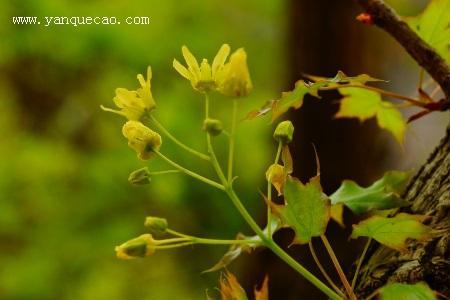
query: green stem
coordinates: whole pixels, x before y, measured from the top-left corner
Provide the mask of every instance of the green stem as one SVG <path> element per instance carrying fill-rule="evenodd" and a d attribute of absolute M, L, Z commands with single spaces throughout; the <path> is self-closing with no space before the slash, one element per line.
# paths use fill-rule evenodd
<path fill-rule="evenodd" d="M 270 205 L 267 205 L 267 218 L 268 230 L 268 234 L 269 238 L 272 238 L 271 225 L 271 209 Z M 273 202 L 272 201 L 272 184 L 268 179 L 267 186 L 267 198 L 269 203 Z M 282 148 L 282 144 L 283 143 L 279 142 L 276 155 L 274 162 L 274 164 L 277 164 L 279 160 Z"/>
<path fill-rule="evenodd" d="M 353 291 L 353 290 L 350 285 L 334 252 L 328 240 L 324 234 L 320 236 L 325 247 L 331 259 L 341 281 L 348 295 L 351 300 L 357 300 L 357 298 Z"/>
<path fill-rule="evenodd" d="M 229 182 L 227 180 L 216 158 L 212 145 L 210 136 L 207 132 L 207 142 L 208 152 L 211 158 L 211 162 L 224 188 L 225 192 L 241 215 L 251 228 L 259 237 L 262 241 L 263 244 L 294 269 L 331 299 L 336 300 L 342 300 L 343 298 L 326 285 L 294 259 L 279 246 L 270 238 L 262 230 L 251 216 L 242 203 Z M 209 99 L 207 94 L 205 94 L 205 115 L 207 119 L 209 115 Z"/>
<path fill-rule="evenodd" d="M 315 276 L 306 269 L 299 263 L 288 254 L 280 247 L 273 241 L 271 241 L 271 244 L 267 246 L 280 258 L 284 261 L 295 270 L 325 294 L 332 300 L 342 300 L 345 299 L 331 289 Z"/>
<path fill-rule="evenodd" d="M 360 270 L 361 267 L 372 240 L 372 238 L 369 238 L 364 248 L 360 258 L 358 262 L 357 268 L 356 268 L 354 276 L 352 282 L 352 289 L 354 289 L 356 284 L 357 280 Z"/>
<path fill-rule="evenodd" d="M 238 105 L 237 99 L 233 99 L 233 104 L 232 121 L 230 134 L 229 139 L 229 147 L 228 168 L 228 182 L 232 182 L 233 172 L 233 162 L 234 156 L 235 136 L 236 127 L 237 111 L 237 103 Z"/>
<path fill-rule="evenodd" d="M 161 240 L 158 240 L 154 243 L 158 246 L 161 245 L 177 243 L 183 242 L 187 242 L 191 240 L 190 239 L 185 237 L 180 237 L 178 238 L 173 238 Z"/>
<path fill-rule="evenodd" d="M 173 235 L 179 236 L 182 238 L 168 239 L 169 240 L 177 240 L 179 239 L 183 241 L 187 241 L 188 240 L 193 242 L 197 244 L 223 245 L 242 244 L 258 244 L 262 242 L 258 240 L 244 239 L 238 240 L 234 239 L 234 240 L 219 239 L 199 238 L 201 237 L 192 236 L 180 233 L 174 230 L 168 229 L 167 228 L 167 233 L 169 233 Z M 166 241 L 168 240 L 164 240 L 162 241 Z"/>
<path fill-rule="evenodd" d="M 181 166 L 168 158 L 158 151 L 154 150 L 153 151 L 154 153 L 160 157 L 165 161 L 177 169 L 186 174 L 196 179 L 214 187 L 221 190 L 225 190 L 224 186 L 216 182 L 202 176 L 196 173 Z"/>
<path fill-rule="evenodd" d="M 164 245 L 160 246 L 156 246 L 155 249 L 163 249 L 161 250 L 169 249 L 178 248 L 186 246 L 193 245 L 194 243 L 190 241 L 189 242 L 185 242 L 176 244 Z"/>
<path fill-rule="evenodd" d="M 162 132 L 170 139 L 176 144 L 185 150 L 198 157 L 204 160 L 210 160 L 209 156 L 193 149 L 183 143 L 173 136 L 153 115 L 150 115 L 150 118 L 152 121 L 159 129 Z"/>
<path fill-rule="evenodd" d="M 159 171 L 149 172 L 150 176 L 162 175 L 175 173 L 179 173 L 182 171 L 178 170 L 165 170 L 163 171 Z"/>

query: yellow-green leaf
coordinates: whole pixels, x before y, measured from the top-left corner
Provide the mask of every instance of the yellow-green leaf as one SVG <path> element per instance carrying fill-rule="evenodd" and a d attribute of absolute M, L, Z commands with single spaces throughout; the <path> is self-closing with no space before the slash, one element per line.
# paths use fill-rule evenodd
<path fill-rule="evenodd" d="M 379 127 L 388 130 L 396 139 L 402 145 L 406 128 L 406 122 L 399 111 L 391 102 L 383 101 L 379 93 L 365 89 L 361 85 L 361 88 L 357 87 L 348 87 L 338 88 L 339 92 L 345 97 L 341 101 L 339 111 L 334 115 L 338 118 L 358 118 L 361 122 L 373 117 L 376 117 Z"/>
<path fill-rule="evenodd" d="M 421 14 L 412 18 L 408 18 L 408 23 L 417 33 L 420 37 L 432 47 L 450 64 L 449 45 L 450 47 L 450 0 L 432 0 Z"/>
<path fill-rule="evenodd" d="M 306 94 L 309 94 L 315 97 L 320 98 L 318 91 L 322 88 L 329 87 L 344 87 L 347 85 L 363 85 L 369 82 L 375 82 L 384 81 L 365 74 L 361 74 L 356 76 L 348 76 L 340 70 L 336 76 L 331 78 L 307 75 L 303 75 L 314 82 L 305 82 L 304 80 L 300 80 L 295 83 L 295 88 L 291 91 L 283 92 L 279 99 L 267 101 L 261 108 L 250 111 L 244 119 L 246 120 L 250 120 L 260 116 L 266 115 L 267 113 L 272 112 L 272 122 L 291 108 L 298 109 L 303 105 L 303 100 Z"/>
<path fill-rule="evenodd" d="M 430 237 L 431 228 L 421 223 L 425 216 L 416 215 L 412 215 L 404 213 L 400 213 L 395 216 L 390 218 L 379 216 L 373 216 L 353 226 L 353 230 L 351 238 L 357 238 L 361 236 L 371 237 L 380 243 L 386 246 L 399 251 L 406 251 L 407 249 L 406 243 L 407 239 L 413 239 L 421 241 L 426 240 Z"/>
<path fill-rule="evenodd" d="M 402 192 L 409 178 L 409 173 L 396 171 L 385 172 L 384 176 L 375 182 L 370 186 L 365 188 L 350 180 L 345 180 L 338 189 L 330 197 L 331 201 L 333 205 L 339 204 L 343 204 L 350 208 L 354 213 L 359 214 L 365 213 L 372 210 L 384 210 L 404 206 L 408 204 L 407 202 L 400 198 L 399 194 Z"/>
<path fill-rule="evenodd" d="M 405 131 L 407 126 L 405 120 L 400 112 L 393 104 L 389 102 L 383 101 L 377 113 L 377 120 L 379 127 L 387 130 L 393 134 L 397 141 L 401 144 L 403 143 Z"/>
<path fill-rule="evenodd" d="M 437 300 L 435 293 L 431 290 L 427 284 L 423 282 L 420 282 L 415 284 L 393 283 L 388 284 L 380 289 L 380 296 L 381 300 Z"/>
<path fill-rule="evenodd" d="M 327 196 L 323 193 L 318 177 L 314 177 L 306 184 L 301 183 L 298 179 L 288 176 L 284 188 L 285 205 L 278 205 L 272 204 L 275 213 L 279 215 L 284 225 L 291 227 L 294 231 L 296 235 L 293 243 L 305 244 L 309 242 L 312 237 L 320 236 L 325 232 L 330 216 L 330 201 Z"/>
<path fill-rule="evenodd" d="M 343 217 L 344 205 L 340 203 L 336 204 L 331 205 L 330 211 L 330 215 L 331 219 L 335 221 L 337 223 L 342 227 L 345 227 L 345 225 Z"/>
<path fill-rule="evenodd" d="M 281 98 L 277 100 L 275 104 L 272 109 L 272 121 L 276 119 L 280 116 L 286 112 L 291 108 L 298 109 L 303 105 L 303 100 L 304 96 L 308 93 L 309 89 L 305 84 L 304 80 L 300 80 L 295 83 L 294 90 L 287 92 L 283 92 Z"/>
<path fill-rule="evenodd" d="M 377 110 L 378 112 L 382 100 L 379 93 L 361 88 L 348 87 L 350 88 L 340 88 L 339 91 L 344 97 L 341 101 L 339 110 L 335 116 L 338 118 L 357 118 L 361 121 L 364 121 L 377 115 Z"/>

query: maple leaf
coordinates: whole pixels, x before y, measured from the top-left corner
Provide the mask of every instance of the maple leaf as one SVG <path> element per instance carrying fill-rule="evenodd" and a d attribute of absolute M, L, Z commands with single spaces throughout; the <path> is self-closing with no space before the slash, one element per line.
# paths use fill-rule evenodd
<path fill-rule="evenodd" d="M 320 98 L 319 92 L 320 88 L 329 87 L 333 87 L 358 84 L 363 85 L 369 82 L 375 82 L 384 81 L 365 74 L 361 74 L 356 76 L 348 76 L 340 70 L 335 76 L 331 78 L 308 75 L 303 75 L 314 82 L 307 82 L 303 80 L 298 80 L 295 84 L 294 90 L 282 93 L 280 99 L 271 100 L 267 101 L 261 108 L 250 111 L 244 119 L 245 120 L 250 120 L 267 114 L 271 111 L 272 115 L 271 120 L 272 122 L 292 108 L 297 109 L 302 108 L 304 97 L 309 94 L 317 98 Z"/>
<path fill-rule="evenodd" d="M 281 205 L 271 204 L 273 210 L 280 218 L 284 225 L 292 228 L 295 233 L 295 237 L 293 243 L 297 243 L 304 244 L 309 242 L 312 237 L 320 236 L 324 233 L 330 217 L 330 200 L 322 191 L 319 177 L 314 177 L 306 184 L 304 184 L 294 177 L 288 176 L 284 188 L 285 205 Z"/>
<path fill-rule="evenodd" d="M 341 118 L 358 118 L 361 122 L 373 117 L 376 117 L 379 127 L 388 130 L 396 139 L 401 144 L 403 143 L 405 131 L 407 125 L 400 112 L 391 102 L 383 101 L 379 93 L 361 88 L 357 87 L 345 87 L 337 89 L 344 97 L 341 101 L 339 110 L 334 117 Z"/>
<path fill-rule="evenodd" d="M 406 243 L 407 239 L 413 239 L 421 241 L 426 240 L 430 237 L 431 228 L 421 223 L 425 217 L 420 215 L 413 215 L 404 213 L 400 213 L 392 217 L 373 216 L 353 226 L 353 230 L 351 238 L 357 238 L 361 236 L 369 237 L 390 248 L 403 252 L 407 250 Z"/>
<path fill-rule="evenodd" d="M 330 211 L 330 215 L 331 219 L 335 221 L 337 223 L 342 227 L 345 227 L 345 224 L 343 218 L 344 205 L 340 203 L 336 204 L 331 205 Z"/>
<path fill-rule="evenodd" d="M 408 204 L 405 200 L 401 199 L 399 195 L 403 190 L 409 178 L 409 173 L 396 171 L 385 172 L 384 176 L 375 182 L 370 186 L 365 188 L 350 180 L 345 180 L 338 189 L 330 197 L 331 201 L 333 205 L 339 204 L 343 204 L 350 208 L 354 213 L 359 214 L 365 213 L 372 210 L 381 210 L 394 208 L 404 206 Z"/>
<path fill-rule="evenodd" d="M 380 296 L 381 300 L 437 300 L 436 294 L 431 290 L 427 284 L 423 282 L 420 282 L 415 284 L 395 283 L 390 283 L 384 286 L 380 290 Z"/>
<path fill-rule="evenodd" d="M 409 25 L 420 37 L 432 47 L 445 59 L 447 63 L 450 63 L 449 47 L 450 45 L 450 0 L 432 0 L 421 14 L 415 17 L 406 18 Z"/>

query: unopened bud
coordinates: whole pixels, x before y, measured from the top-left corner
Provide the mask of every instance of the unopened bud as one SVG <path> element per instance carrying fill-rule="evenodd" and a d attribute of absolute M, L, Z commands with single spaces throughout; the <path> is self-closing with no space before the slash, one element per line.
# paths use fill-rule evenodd
<path fill-rule="evenodd" d="M 285 145 L 291 142 L 293 138 L 294 128 L 294 127 L 291 121 L 284 121 L 280 123 L 279 123 L 276 128 L 273 136 L 276 141 L 280 142 Z"/>
<path fill-rule="evenodd" d="M 168 227 L 168 223 L 166 219 L 157 217 L 150 216 L 145 218 L 145 227 L 146 227 L 153 233 L 165 233 Z"/>
<path fill-rule="evenodd" d="M 150 173 L 147 167 L 145 167 L 140 169 L 139 169 L 132 172 L 129 176 L 128 181 L 133 185 L 145 185 L 149 183 L 150 183 L 151 179 L 150 177 Z"/>
<path fill-rule="evenodd" d="M 216 136 L 220 134 L 223 130 L 223 126 L 221 121 L 216 119 L 214 119 L 208 118 L 204 120 L 202 129 L 207 132 L 211 134 L 212 136 Z"/>
<path fill-rule="evenodd" d="M 136 151 L 139 159 L 146 160 L 151 157 L 153 150 L 159 150 L 162 143 L 161 136 L 156 132 L 147 127 L 138 121 L 129 121 L 124 124 L 122 129 L 122 133 L 128 140 L 128 145 Z"/>
<path fill-rule="evenodd" d="M 241 97 L 246 96 L 250 93 L 253 88 L 247 64 L 247 56 L 245 51 L 242 47 L 233 53 L 230 57 L 230 61 L 226 64 L 224 66 L 219 77 L 219 91 L 223 94 L 227 96 L 234 97 Z"/>
<path fill-rule="evenodd" d="M 151 234 L 144 234 L 128 241 L 115 248 L 116 254 L 118 258 L 123 259 L 132 259 L 140 257 L 144 257 L 152 255 L 155 251 L 156 244 Z"/>

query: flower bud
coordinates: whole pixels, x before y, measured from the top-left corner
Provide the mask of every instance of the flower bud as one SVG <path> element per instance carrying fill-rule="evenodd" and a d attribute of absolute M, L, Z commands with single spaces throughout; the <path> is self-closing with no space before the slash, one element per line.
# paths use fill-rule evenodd
<path fill-rule="evenodd" d="M 124 124 L 122 129 L 122 133 L 128 140 L 128 145 L 137 152 L 138 158 L 142 160 L 146 160 L 150 158 L 154 150 L 159 150 L 162 143 L 161 136 L 157 133 L 144 125 L 138 121 L 129 121 Z"/>
<path fill-rule="evenodd" d="M 157 217 L 150 216 L 145 218 L 145 227 L 146 227 L 153 233 L 163 233 L 167 230 L 168 226 L 168 223 L 166 219 Z"/>
<path fill-rule="evenodd" d="M 252 84 L 247 64 L 247 56 L 245 51 L 242 47 L 233 53 L 230 57 L 229 62 L 225 64 L 221 72 L 220 71 L 219 82 L 220 82 L 218 90 L 223 94 L 227 96 L 234 97 L 240 97 L 247 96 L 251 92 L 252 88 Z"/>
<path fill-rule="evenodd" d="M 123 259 L 132 259 L 140 257 L 144 257 L 152 255 L 155 251 L 156 244 L 151 234 L 144 234 L 136 238 L 130 240 L 120 245 L 115 247 L 116 254 L 118 258 Z"/>
<path fill-rule="evenodd" d="M 133 185 L 145 185 L 149 183 L 150 183 L 151 179 L 150 177 L 150 173 L 147 167 L 145 167 L 140 169 L 139 169 L 132 172 L 129 176 L 128 181 Z"/>
<path fill-rule="evenodd" d="M 283 121 L 278 124 L 274 132 L 273 136 L 276 141 L 280 142 L 285 145 L 291 142 L 293 138 L 294 128 L 294 127 L 291 121 Z"/>
<path fill-rule="evenodd" d="M 214 119 L 208 118 L 204 120 L 202 130 L 203 130 L 209 133 L 213 136 L 216 136 L 220 134 L 223 130 L 223 126 L 221 121 L 216 119 Z"/>

